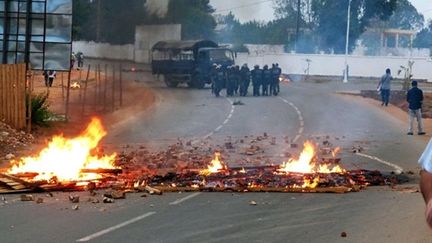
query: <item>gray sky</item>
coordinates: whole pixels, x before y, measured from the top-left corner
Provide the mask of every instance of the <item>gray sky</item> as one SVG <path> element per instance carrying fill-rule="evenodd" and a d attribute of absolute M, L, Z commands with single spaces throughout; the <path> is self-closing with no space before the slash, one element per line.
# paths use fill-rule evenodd
<path fill-rule="evenodd" d="M 226 14 L 231 10 L 241 22 L 246 22 L 252 20 L 264 21 L 266 22 L 270 20 L 274 19 L 273 2 L 272 0 L 210 0 L 211 5 L 215 7 L 217 13 Z M 424 15 L 426 20 L 432 19 L 432 0 L 410 0 L 414 7 L 416 7 L 418 11 Z"/>

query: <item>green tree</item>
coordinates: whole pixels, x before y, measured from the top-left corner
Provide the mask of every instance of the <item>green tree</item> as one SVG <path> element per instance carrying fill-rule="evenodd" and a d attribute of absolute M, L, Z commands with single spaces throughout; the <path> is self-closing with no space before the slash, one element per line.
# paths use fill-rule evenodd
<path fill-rule="evenodd" d="M 417 35 L 415 40 L 414 41 L 413 46 L 417 48 L 430 48 L 432 53 L 432 20 L 431 20 L 428 25 L 428 26 L 422 29 Z"/>
<path fill-rule="evenodd" d="M 209 0 L 176 0 L 174 1 L 170 1 L 168 9 L 168 13 L 163 22 L 170 23 L 177 23 L 182 25 L 182 39 L 212 39 L 214 36 L 214 30 L 216 26 L 216 22 L 212 14 L 215 11 L 209 3 Z"/>

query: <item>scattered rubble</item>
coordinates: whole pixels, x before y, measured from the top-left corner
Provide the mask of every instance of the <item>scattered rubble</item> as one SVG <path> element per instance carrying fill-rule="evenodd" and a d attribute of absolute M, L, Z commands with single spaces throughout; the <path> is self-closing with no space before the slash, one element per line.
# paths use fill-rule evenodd
<path fill-rule="evenodd" d="M 22 131 L 19 131 L 4 123 L 0 121 L 0 158 L 4 159 L 8 161 L 14 159 L 16 151 L 28 146 L 33 142 L 34 138 L 31 134 L 28 134 Z"/>
<path fill-rule="evenodd" d="M 21 201 L 33 201 L 34 200 L 33 195 L 21 195 L 20 197 Z"/>

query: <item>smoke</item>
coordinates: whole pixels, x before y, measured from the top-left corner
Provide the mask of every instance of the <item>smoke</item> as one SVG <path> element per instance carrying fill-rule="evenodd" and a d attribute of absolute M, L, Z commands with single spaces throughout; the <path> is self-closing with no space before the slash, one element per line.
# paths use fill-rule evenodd
<path fill-rule="evenodd" d="M 157 15 L 159 17 L 165 17 L 168 11 L 169 0 L 147 0 L 145 4 L 146 9 L 149 14 Z"/>

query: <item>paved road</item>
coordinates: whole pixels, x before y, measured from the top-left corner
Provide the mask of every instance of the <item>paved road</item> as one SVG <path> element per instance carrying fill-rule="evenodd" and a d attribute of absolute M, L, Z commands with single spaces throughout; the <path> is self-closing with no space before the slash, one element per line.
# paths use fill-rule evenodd
<path fill-rule="evenodd" d="M 113 204 L 93 204 L 84 201 L 89 197 L 85 192 L 81 193 L 80 209 L 75 211 L 67 199 L 67 193 L 56 193 L 53 198 L 43 196 L 46 202 L 40 205 L 18 201 L 16 196 L 6 196 L 7 204 L 0 202 L 0 226 L 1 242 L 72 242 L 79 241 L 102 242 L 429 242 L 432 235 L 424 223 L 423 212 L 424 206 L 419 193 L 398 192 L 386 187 L 382 187 L 344 195 L 324 194 L 288 194 L 252 193 L 248 194 L 214 193 L 174 193 L 143 198 L 138 194 L 130 195 L 127 200 L 120 200 Z M 405 170 L 417 171 L 416 161 L 427 142 L 427 137 L 405 136 L 405 122 L 383 108 L 360 98 L 334 94 L 339 89 L 356 89 L 356 85 L 343 86 L 333 83 L 292 83 L 282 86 L 281 97 L 241 98 L 244 105 L 232 106 L 232 102 L 239 99 L 212 98 L 209 90 L 169 89 L 155 82 L 141 82 L 155 90 L 159 97 L 157 105 L 151 110 L 131 115 L 122 122 L 111 127 L 106 143 L 145 143 L 157 147 L 164 147 L 179 138 L 197 141 L 211 136 L 214 142 L 222 141 L 228 136 L 242 136 L 266 133 L 276 136 L 288 136 L 299 143 L 311 136 L 329 136 L 337 139 L 338 144 L 346 149 L 359 144 L 366 147 L 365 154 L 376 158 L 372 159 L 345 154 L 343 166 L 393 171 L 400 167 Z M 341 238 L 341 232 L 347 232 L 347 238 Z M 253 206 L 248 203 L 253 200 L 259 205 Z M 140 76 L 148 81 L 148 76 Z"/>

